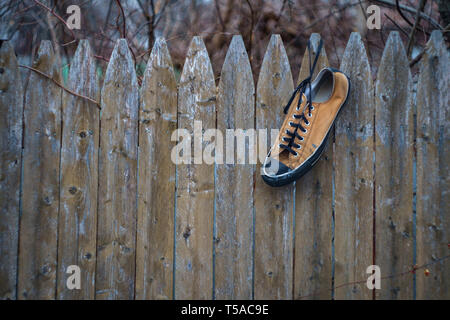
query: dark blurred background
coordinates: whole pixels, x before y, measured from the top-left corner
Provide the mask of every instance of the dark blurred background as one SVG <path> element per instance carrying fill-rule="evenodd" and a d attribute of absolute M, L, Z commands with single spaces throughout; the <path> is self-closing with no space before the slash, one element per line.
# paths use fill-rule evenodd
<path fill-rule="evenodd" d="M 339 66 L 349 36 L 352 31 L 360 32 L 364 40 L 371 65 L 375 72 L 390 30 L 399 30 L 406 47 L 412 29 L 417 19 L 417 9 L 423 7 L 423 17 L 417 24 L 410 56 L 412 67 L 419 58 L 431 30 L 442 29 L 448 37 L 450 18 L 450 0 L 384 0 L 376 1 L 354 0 L 270 0 L 266 1 L 250 0 L 95 0 L 88 1 L 74 0 L 0 0 L 0 37 L 11 41 L 22 64 L 30 65 L 41 39 L 49 39 L 53 41 L 56 53 L 60 56 L 63 74 L 67 74 L 69 64 L 79 39 L 89 39 L 98 62 L 100 76 L 104 71 L 116 40 L 123 37 L 127 39 L 135 60 L 138 77 L 142 76 L 149 53 L 156 38 L 163 36 L 167 41 L 177 77 L 181 71 L 189 44 L 194 34 L 202 36 L 209 52 L 215 74 L 218 79 L 231 37 L 235 34 L 242 34 L 248 52 L 255 77 L 257 77 L 268 42 L 272 34 L 280 34 L 287 50 L 295 81 L 309 35 L 314 32 L 320 33 L 324 39 L 328 57 L 332 66 Z M 366 26 L 366 7 L 374 3 L 381 7 L 381 30 L 368 30 Z M 70 31 L 64 23 L 69 16 L 66 12 L 67 7 L 74 4 L 81 8 L 81 30 Z"/>

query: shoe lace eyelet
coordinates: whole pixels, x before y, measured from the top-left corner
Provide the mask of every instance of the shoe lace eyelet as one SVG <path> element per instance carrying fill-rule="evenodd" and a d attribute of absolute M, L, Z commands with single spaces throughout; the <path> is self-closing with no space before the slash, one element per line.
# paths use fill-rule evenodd
<path fill-rule="evenodd" d="M 309 131 L 305 128 L 303 132 L 306 133 Z"/>
<path fill-rule="evenodd" d="M 298 154 L 299 153 L 295 152 L 294 157 L 298 157 Z"/>
<path fill-rule="evenodd" d="M 311 110 L 314 110 L 315 109 L 313 105 L 311 105 Z"/>
<path fill-rule="evenodd" d="M 312 113 L 310 111 L 308 114 L 309 119 L 310 118 L 312 117 Z"/>
<path fill-rule="evenodd" d="M 308 121 L 306 122 L 305 123 L 306 126 L 310 126 L 310 122 Z"/>

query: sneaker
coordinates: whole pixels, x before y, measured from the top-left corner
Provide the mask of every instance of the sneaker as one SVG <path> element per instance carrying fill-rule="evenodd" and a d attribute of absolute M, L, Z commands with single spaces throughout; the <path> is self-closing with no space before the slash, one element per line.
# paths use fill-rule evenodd
<path fill-rule="evenodd" d="M 284 110 L 286 117 L 275 142 L 268 154 L 262 167 L 262 179 L 272 187 L 282 186 L 295 181 L 309 171 L 319 159 L 324 150 L 330 131 L 340 110 L 347 100 L 350 90 L 350 80 L 345 74 L 333 68 L 325 68 L 319 72 L 315 80 L 311 83 L 311 78 L 322 47 L 321 41 L 312 66 L 310 60 L 310 76 L 301 82 L 294 92 Z"/>

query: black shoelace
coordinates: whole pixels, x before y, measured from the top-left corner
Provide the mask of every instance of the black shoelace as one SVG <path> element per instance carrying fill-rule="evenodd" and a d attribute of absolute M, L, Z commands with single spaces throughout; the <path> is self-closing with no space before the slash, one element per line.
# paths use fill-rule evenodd
<path fill-rule="evenodd" d="M 311 46 L 309 40 L 307 45 L 309 60 L 309 76 L 300 83 L 295 89 L 292 95 L 287 104 L 284 108 L 283 113 L 287 114 L 290 108 L 292 103 L 298 93 L 300 95 L 298 101 L 296 109 L 299 110 L 302 103 L 303 95 L 306 91 L 307 88 L 309 88 L 307 95 L 307 100 L 306 107 L 300 115 L 294 114 L 294 119 L 301 119 L 307 125 L 309 125 L 309 122 L 305 115 L 305 109 L 308 108 L 308 113 L 310 116 L 313 109 L 311 94 L 311 84 L 312 78 L 316 65 L 319 56 L 322 49 L 323 43 L 321 39 L 318 47 L 313 63 L 311 63 Z M 298 130 L 299 129 L 303 132 L 308 131 L 301 124 L 301 122 L 297 123 L 289 122 L 289 125 L 295 129 L 292 131 L 286 130 L 286 134 L 290 136 L 290 138 L 283 138 L 283 141 L 288 142 L 288 145 L 280 144 L 279 147 L 287 150 L 295 156 L 297 156 L 297 152 L 293 148 L 300 149 L 298 148 L 302 147 L 294 142 L 296 137 L 300 140 L 303 140 L 303 137 L 299 135 Z"/>

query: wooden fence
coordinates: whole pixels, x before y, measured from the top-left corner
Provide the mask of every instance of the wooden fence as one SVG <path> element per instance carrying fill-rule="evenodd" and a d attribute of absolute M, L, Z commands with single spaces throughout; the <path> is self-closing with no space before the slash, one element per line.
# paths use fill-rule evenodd
<path fill-rule="evenodd" d="M 33 67 L 51 77 L 54 81 L 32 71 L 24 93 L 14 50 L 6 41 L 0 47 L 0 139 L 1 143 L 0 202 L 0 299 L 7 299 L 354 299 L 421 299 L 450 298 L 449 229 L 449 57 L 441 32 L 433 32 L 422 59 L 416 93 L 404 48 L 398 33 L 392 32 L 388 39 L 375 81 L 359 33 L 351 34 L 340 68 L 351 77 L 352 85 L 350 99 L 338 119 L 325 153 L 314 169 L 294 184 L 280 188 L 268 187 L 259 176 L 259 165 L 175 165 L 170 158 L 172 146 L 171 134 L 177 127 L 193 131 L 193 120 L 202 120 L 204 128 L 272 129 L 280 127 L 283 119 L 282 109 L 294 87 L 288 59 L 280 37 L 274 34 L 270 40 L 255 89 L 249 61 L 241 36 L 233 36 L 217 88 L 207 51 L 201 38 L 196 37 L 192 40 L 178 85 L 165 40 L 157 40 L 148 62 L 143 82 L 139 89 L 132 58 L 125 40 L 119 40 L 113 52 L 100 90 L 94 61 L 88 42 L 81 41 L 70 66 L 67 88 L 94 101 L 83 99 L 59 88 L 54 82 L 62 83 L 50 41 L 43 41 Z M 368 290 L 366 268 L 373 264 L 380 266 L 382 279 L 380 290 Z M 69 290 L 66 285 L 68 265 L 78 265 L 81 270 L 81 290 Z M 308 56 L 304 54 L 299 80 L 307 76 Z M 318 60 L 318 69 L 328 64 L 325 49 Z M 321 37 L 314 33 L 311 39 L 314 52 Z"/>

